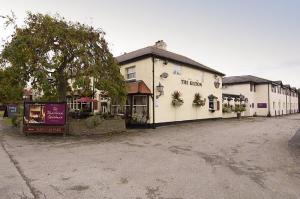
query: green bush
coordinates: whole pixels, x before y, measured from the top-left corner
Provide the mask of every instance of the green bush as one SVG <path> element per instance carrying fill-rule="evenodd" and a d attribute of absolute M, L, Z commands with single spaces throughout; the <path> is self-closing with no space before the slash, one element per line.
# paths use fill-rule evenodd
<path fill-rule="evenodd" d="M 101 118 L 106 120 L 107 119 L 113 119 L 115 116 L 113 114 L 109 113 L 100 113 Z"/>
<path fill-rule="evenodd" d="M 18 126 L 17 119 L 18 121 L 18 116 L 17 115 L 13 115 L 11 119 L 11 121 L 13 125 L 14 126 Z"/>
<path fill-rule="evenodd" d="M 227 104 L 223 104 L 222 111 L 224 113 L 231 113 L 232 111 L 232 107 Z"/>
<path fill-rule="evenodd" d="M 19 105 L 18 109 L 19 107 L 19 111 L 17 112 L 19 112 L 19 116 L 23 117 L 24 113 L 24 106 L 23 105 Z"/>
<path fill-rule="evenodd" d="M 234 112 L 239 113 L 237 112 L 242 112 L 246 111 L 246 108 L 242 105 L 235 105 Z"/>
<path fill-rule="evenodd" d="M 16 121 L 16 125 L 19 127 L 23 121 L 23 117 L 18 117 Z"/>
<path fill-rule="evenodd" d="M 93 116 L 89 117 L 85 120 L 85 124 L 87 128 L 92 129 L 98 126 L 101 122 L 101 117 L 98 115 Z"/>
<path fill-rule="evenodd" d="M 17 116 L 19 115 L 14 115 L 11 119 L 11 124 L 16 127 L 19 127 L 21 124 L 23 117 Z"/>

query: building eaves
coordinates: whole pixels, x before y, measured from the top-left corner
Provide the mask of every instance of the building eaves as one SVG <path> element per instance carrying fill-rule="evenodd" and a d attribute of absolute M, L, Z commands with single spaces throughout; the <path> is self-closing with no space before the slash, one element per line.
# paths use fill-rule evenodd
<path fill-rule="evenodd" d="M 152 56 L 156 58 L 165 59 L 169 61 L 172 61 L 177 63 L 186 65 L 193 68 L 203 70 L 211 73 L 216 74 L 223 76 L 225 76 L 225 74 L 206 66 L 189 58 L 169 51 L 165 50 L 152 46 L 149 46 L 144 48 L 124 54 L 115 58 L 120 65 L 122 65 L 138 60 L 149 57 L 153 57 Z"/>

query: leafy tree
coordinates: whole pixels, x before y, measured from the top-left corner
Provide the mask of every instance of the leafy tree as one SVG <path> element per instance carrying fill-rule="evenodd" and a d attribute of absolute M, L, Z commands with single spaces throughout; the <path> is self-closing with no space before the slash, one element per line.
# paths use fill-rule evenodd
<path fill-rule="evenodd" d="M 4 70 L 0 69 L 0 103 L 17 103 L 21 101 L 22 100 L 23 92 L 23 88 L 25 87 L 25 83 L 19 80 L 18 80 L 16 71 L 11 70 L 13 69 L 8 69 Z"/>
<path fill-rule="evenodd" d="M 123 78 L 120 72 L 119 67 L 109 49 L 106 41 L 104 37 L 105 33 L 100 29 L 95 29 L 84 24 L 67 21 L 63 18 L 59 16 L 52 16 L 48 15 L 27 13 L 24 26 L 20 27 L 14 25 L 15 28 L 10 40 L 6 42 L 0 55 L 1 66 L 4 68 L 11 68 L 18 72 L 18 79 L 24 82 L 30 83 L 32 87 L 42 93 L 44 98 L 61 101 L 65 101 L 67 93 L 71 94 L 75 89 L 84 90 L 81 94 L 88 94 L 93 95 L 92 86 L 97 89 L 107 91 L 110 96 L 124 102 L 126 94 Z"/>

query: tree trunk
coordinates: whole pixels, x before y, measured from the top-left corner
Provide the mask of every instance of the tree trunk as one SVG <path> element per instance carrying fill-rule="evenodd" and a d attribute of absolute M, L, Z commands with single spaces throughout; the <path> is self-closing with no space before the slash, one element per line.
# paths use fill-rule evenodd
<path fill-rule="evenodd" d="M 57 86 L 58 100 L 60 102 L 64 102 L 66 101 L 67 87 L 68 83 L 66 78 L 65 77 L 63 73 L 60 73 L 58 76 L 57 82 Z"/>

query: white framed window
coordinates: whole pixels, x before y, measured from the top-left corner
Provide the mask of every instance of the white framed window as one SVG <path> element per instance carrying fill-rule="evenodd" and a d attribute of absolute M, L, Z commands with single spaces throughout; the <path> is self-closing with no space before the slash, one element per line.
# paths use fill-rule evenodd
<path fill-rule="evenodd" d="M 134 96 L 133 97 L 133 106 L 135 107 L 139 106 L 143 106 L 147 107 L 147 96 L 143 95 L 136 95 Z"/>
<path fill-rule="evenodd" d="M 250 92 L 256 92 L 256 86 L 254 84 L 250 84 Z"/>
<path fill-rule="evenodd" d="M 219 110 L 219 101 L 216 100 L 218 99 L 214 99 L 210 98 L 209 101 L 209 110 L 213 111 L 218 110 Z"/>
<path fill-rule="evenodd" d="M 177 65 L 174 65 L 173 68 L 173 74 L 177 75 L 181 75 L 181 66 Z"/>
<path fill-rule="evenodd" d="M 133 67 L 126 68 L 126 76 L 127 80 L 131 80 L 136 79 L 136 73 L 135 66 L 131 66 Z"/>

